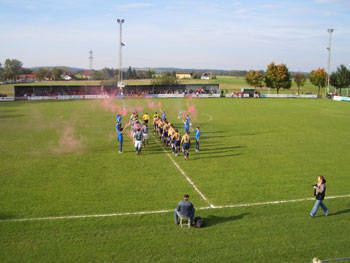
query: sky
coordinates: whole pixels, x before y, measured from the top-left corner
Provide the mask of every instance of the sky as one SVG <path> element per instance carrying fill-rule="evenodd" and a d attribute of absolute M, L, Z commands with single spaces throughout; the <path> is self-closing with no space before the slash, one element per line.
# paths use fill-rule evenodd
<path fill-rule="evenodd" d="M 329 39 L 328 28 L 334 28 L 332 47 L 332 71 L 341 64 L 349 66 L 350 60 L 349 46 L 350 42 L 350 0 L 295 0 L 291 1 L 275 0 L 233 0 L 229 1 L 219 0 L 144 0 L 138 1 L 102 0 L 0 0 L 0 63 L 7 58 L 15 58 L 21 60 L 25 67 L 46 66 L 67 66 L 89 68 L 89 50 L 93 51 L 94 60 L 93 65 L 96 70 L 105 67 L 118 67 L 119 26 L 116 21 L 119 17 L 125 19 L 123 26 L 123 67 L 169 67 L 236 70 L 265 69 L 270 62 L 285 63 L 291 71 L 310 71 L 319 67 L 327 68 Z"/>

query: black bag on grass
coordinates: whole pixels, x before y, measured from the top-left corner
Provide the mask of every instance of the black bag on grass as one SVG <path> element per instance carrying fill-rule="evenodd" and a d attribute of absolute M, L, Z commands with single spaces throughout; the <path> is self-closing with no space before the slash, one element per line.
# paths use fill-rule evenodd
<path fill-rule="evenodd" d="M 197 228 L 202 228 L 204 225 L 204 219 L 198 216 L 194 219 L 194 226 Z"/>

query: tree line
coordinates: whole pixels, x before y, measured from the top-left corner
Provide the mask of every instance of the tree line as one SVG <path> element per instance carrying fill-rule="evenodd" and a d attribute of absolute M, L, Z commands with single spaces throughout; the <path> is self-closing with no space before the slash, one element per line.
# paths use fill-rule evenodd
<path fill-rule="evenodd" d="M 20 76 L 24 74 L 35 74 L 35 80 L 62 80 L 63 75 L 66 74 L 70 75 L 74 79 L 81 79 L 83 71 L 77 71 L 73 74 L 69 68 L 63 67 L 58 67 L 48 68 L 44 67 L 35 69 L 24 68 L 22 62 L 16 59 L 6 59 L 4 64 L 0 63 L 0 81 L 15 81 L 19 80 Z M 119 70 L 107 67 L 100 70 L 95 70 L 89 71 L 89 79 L 100 80 L 115 80 L 119 75 Z M 136 69 L 129 67 L 126 72 L 122 71 L 123 79 L 150 79 L 154 76 L 155 72 L 151 69 L 142 71 L 140 70 L 136 71 Z"/>
<path fill-rule="evenodd" d="M 252 87 L 257 88 L 265 86 L 276 90 L 277 95 L 281 89 L 291 89 L 293 79 L 298 88 L 298 95 L 308 78 L 312 84 L 318 88 L 318 95 L 320 95 L 321 90 L 327 86 L 328 82 L 328 75 L 325 70 L 321 68 L 314 70 L 309 74 L 299 73 L 294 74 L 290 73 L 288 67 L 284 64 L 277 65 L 273 62 L 267 66 L 266 72 L 252 70 L 248 71 L 232 71 L 232 75 L 246 73 L 245 78 L 246 82 Z M 24 68 L 22 62 L 16 59 L 6 59 L 3 65 L 0 62 L 0 80 L 5 81 L 17 81 L 21 74 L 35 74 L 36 80 L 62 80 L 62 75 L 66 73 L 67 68 L 55 67 L 50 69 L 46 68 L 32 69 Z M 156 74 L 152 69 L 146 70 L 137 70 L 129 66 L 128 70 L 122 72 L 123 79 L 151 79 L 152 85 L 174 85 L 178 84 L 175 71 L 169 72 L 164 72 L 161 74 Z M 329 77 L 330 84 L 341 93 L 342 89 L 350 87 L 350 70 L 344 65 L 340 65 Z M 92 70 L 88 79 L 101 80 L 107 80 L 118 81 L 119 70 L 111 68 L 104 68 L 100 70 Z M 78 78 L 83 72 L 77 72 L 77 74 L 69 74 L 74 78 Z M 193 76 L 194 79 L 199 79 L 202 74 L 194 73 Z"/>
<path fill-rule="evenodd" d="M 281 64 L 277 65 L 273 62 L 267 66 L 267 70 L 265 72 L 252 70 L 248 71 L 246 75 L 245 74 L 245 79 L 248 84 L 256 89 L 265 86 L 276 90 L 277 94 L 279 93 L 280 89 L 290 89 L 292 85 L 292 77 L 290 72 L 285 64 Z M 298 94 L 300 94 L 300 90 L 304 85 L 308 78 L 312 84 L 318 88 L 318 96 L 320 96 L 321 89 L 325 88 L 328 83 L 328 75 L 323 67 L 312 71 L 309 75 L 302 73 L 296 73 L 294 76 L 294 81 L 298 88 Z M 337 68 L 336 72 L 332 73 L 329 78 L 330 84 L 337 89 L 341 95 L 341 89 L 350 87 L 350 69 L 343 65 L 342 65 Z"/>

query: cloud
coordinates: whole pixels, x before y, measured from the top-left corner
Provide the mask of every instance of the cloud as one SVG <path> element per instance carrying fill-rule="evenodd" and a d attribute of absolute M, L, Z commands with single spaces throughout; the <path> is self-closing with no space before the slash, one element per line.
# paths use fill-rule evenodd
<path fill-rule="evenodd" d="M 123 4 L 117 5 L 117 9 L 121 10 L 132 9 L 140 8 L 145 7 L 151 7 L 155 5 L 151 3 L 140 3 L 137 2 L 133 3 Z"/>
<path fill-rule="evenodd" d="M 243 14 L 247 13 L 247 9 L 243 8 L 239 9 L 238 9 L 233 12 L 235 14 Z"/>

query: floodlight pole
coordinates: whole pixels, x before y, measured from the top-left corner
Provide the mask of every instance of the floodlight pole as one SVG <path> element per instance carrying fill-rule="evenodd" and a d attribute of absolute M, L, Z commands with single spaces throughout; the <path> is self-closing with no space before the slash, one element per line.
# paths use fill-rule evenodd
<path fill-rule="evenodd" d="M 117 21 L 120 27 L 119 48 L 119 76 L 118 85 L 121 89 L 122 93 L 123 91 L 122 74 L 122 49 L 123 45 L 122 40 L 122 24 L 126 21 L 123 19 L 119 19 L 118 17 Z"/>
<path fill-rule="evenodd" d="M 327 47 L 328 53 L 328 69 L 327 86 L 327 93 L 329 93 L 330 83 L 331 66 L 331 46 L 332 38 L 332 34 L 334 31 L 334 29 L 328 29 L 329 37 L 329 46 Z"/>

